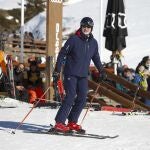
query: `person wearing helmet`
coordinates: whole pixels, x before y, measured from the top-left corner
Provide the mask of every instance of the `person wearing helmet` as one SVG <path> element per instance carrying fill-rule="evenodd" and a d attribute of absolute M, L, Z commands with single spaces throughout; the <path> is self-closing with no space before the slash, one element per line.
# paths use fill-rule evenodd
<path fill-rule="evenodd" d="M 64 87 L 66 95 L 64 99 L 60 108 L 59 109 L 55 118 L 56 123 L 54 127 L 56 131 L 62 132 L 66 132 L 70 130 L 73 130 L 78 131 L 83 130 L 81 126 L 77 124 L 80 114 L 86 103 L 86 99 L 88 88 L 88 75 L 90 62 L 92 59 L 94 63 L 100 73 L 100 80 L 104 80 L 106 77 L 105 72 L 102 65 L 98 51 L 98 45 L 96 40 L 93 36 L 92 32 L 94 24 L 93 19 L 89 17 L 85 17 L 81 20 L 80 25 L 80 27 L 75 34 L 69 38 L 61 49 L 58 55 L 55 69 L 53 73 L 53 77 L 55 77 L 59 79 L 59 73 L 60 75 L 62 65 L 64 65 Z M 68 118 L 68 124 L 66 125 L 65 123 Z"/>

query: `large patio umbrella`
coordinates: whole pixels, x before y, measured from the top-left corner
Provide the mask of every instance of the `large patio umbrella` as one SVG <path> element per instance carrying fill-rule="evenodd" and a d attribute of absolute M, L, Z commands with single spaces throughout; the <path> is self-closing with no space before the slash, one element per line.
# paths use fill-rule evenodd
<path fill-rule="evenodd" d="M 122 0 L 108 0 L 106 15 L 106 18 L 104 28 L 103 36 L 106 37 L 105 44 L 105 48 L 113 52 L 118 51 L 120 51 L 126 48 L 126 43 L 125 38 L 128 34 L 127 31 L 126 18 L 124 5 L 124 1 Z"/>

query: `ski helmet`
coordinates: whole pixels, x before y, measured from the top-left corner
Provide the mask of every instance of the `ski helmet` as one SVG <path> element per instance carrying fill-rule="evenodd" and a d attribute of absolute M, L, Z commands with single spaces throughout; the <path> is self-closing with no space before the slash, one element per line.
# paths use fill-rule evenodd
<path fill-rule="evenodd" d="M 94 24 L 93 20 L 91 20 L 93 19 L 89 17 L 86 17 L 82 18 L 82 19 L 80 23 L 80 27 L 85 26 L 93 28 Z"/>

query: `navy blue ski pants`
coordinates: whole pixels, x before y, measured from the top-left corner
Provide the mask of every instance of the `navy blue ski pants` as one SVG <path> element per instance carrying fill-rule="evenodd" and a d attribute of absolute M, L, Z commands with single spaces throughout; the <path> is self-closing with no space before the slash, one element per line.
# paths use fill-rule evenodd
<path fill-rule="evenodd" d="M 87 77 L 83 77 L 69 76 L 65 76 L 64 79 L 64 86 L 66 94 L 66 95 L 59 110 L 58 110 L 57 114 L 55 118 L 55 121 L 61 123 L 65 123 L 66 119 L 68 119 L 68 122 L 73 122 L 77 123 L 81 112 L 84 107 L 86 103 L 86 99 L 88 87 L 88 82 Z"/>

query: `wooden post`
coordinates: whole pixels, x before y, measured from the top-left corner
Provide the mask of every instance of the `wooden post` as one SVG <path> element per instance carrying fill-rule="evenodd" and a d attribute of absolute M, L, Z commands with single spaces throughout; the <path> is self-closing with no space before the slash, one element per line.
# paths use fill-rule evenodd
<path fill-rule="evenodd" d="M 63 4 L 62 0 L 47 0 L 47 18 L 46 31 L 47 35 L 46 33 L 47 52 L 47 60 L 49 60 L 46 64 L 47 80 L 46 88 L 48 88 L 49 87 L 52 80 L 52 71 L 53 71 L 51 66 L 54 66 L 59 51 L 62 45 L 62 2 Z M 48 95 L 47 94 L 47 99 L 51 99 L 53 96 L 51 88 L 50 87 L 50 91 Z M 52 63 L 50 66 L 50 62 Z M 51 62 L 50 60 L 51 59 Z"/>

